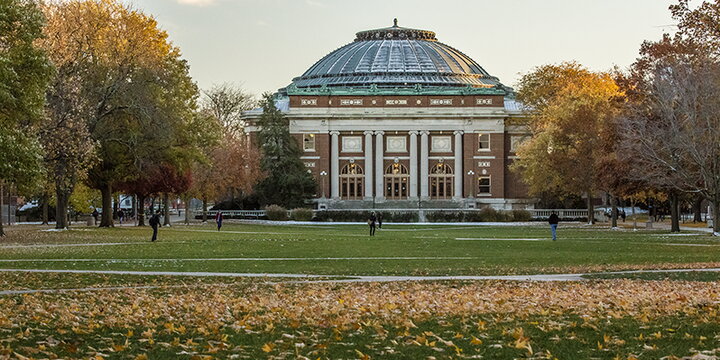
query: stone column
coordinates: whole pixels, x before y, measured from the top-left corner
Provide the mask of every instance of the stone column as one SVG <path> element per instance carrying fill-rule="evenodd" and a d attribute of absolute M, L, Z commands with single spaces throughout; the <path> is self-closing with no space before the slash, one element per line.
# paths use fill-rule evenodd
<path fill-rule="evenodd" d="M 371 201 L 373 196 L 373 185 L 372 181 L 373 175 L 373 155 L 372 147 L 373 149 L 372 139 L 373 131 L 364 131 L 365 139 L 365 173 L 364 196 L 364 200 Z"/>
<path fill-rule="evenodd" d="M 428 180 L 429 172 L 429 143 L 428 139 L 429 131 L 421 131 L 421 154 L 420 177 L 420 196 L 421 200 L 429 200 L 429 178 Z"/>
<path fill-rule="evenodd" d="M 330 165 L 331 193 L 331 198 L 336 200 L 340 198 L 339 179 L 339 131 L 330 131 L 331 139 L 331 161 Z"/>
<path fill-rule="evenodd" d="M 375 198 L 376 202 L 382 202 L 385 200 L 384 195 L 384 163 L 383 159 L 384 155 L 384 131 L 375 131 L 376 138 L 375 157 Z"/>
<path fill-rule="evenodd" d="M 418 151 L 417 147 L 418 143 L 417 139 L 418 131 L 409 131 L 410 139 L 410 147 L 409 152 L 410 156 L 409 181 L 409 200 L 417 200 L 418 196 L 418 168 L 417 170 L 418 162 Z"/>
<path fill-rule="evenodd" d="M 455 138 L 454 145 L 454 158 L 455 162 L 454 177 L 454 199 L 459 200 L 463 198 L 463 181 L 464 177 L 463 164 L 463 148 L 462 141 L 463 131 L 454 131 Z"/>

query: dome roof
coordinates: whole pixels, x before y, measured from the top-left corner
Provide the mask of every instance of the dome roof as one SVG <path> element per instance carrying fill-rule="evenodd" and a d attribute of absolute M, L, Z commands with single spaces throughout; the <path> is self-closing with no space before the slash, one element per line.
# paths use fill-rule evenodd
<path fill-rule="evenodd" d="M 437 41 L 435 32 L 398 27 L 396 19 L 393 27 L 357 32 L 355 41 L 340 48 L 323 57 L 302 75 L 294 79 L 290 87 L 298 89 L 307 89 L 323 87 L 363 88 L 372 87 L 386 88 L 438 87 L 488 88 L 495 87 L 502 87 L 497 78 L 492 76 L 473 60 L 459 50 Z"/>

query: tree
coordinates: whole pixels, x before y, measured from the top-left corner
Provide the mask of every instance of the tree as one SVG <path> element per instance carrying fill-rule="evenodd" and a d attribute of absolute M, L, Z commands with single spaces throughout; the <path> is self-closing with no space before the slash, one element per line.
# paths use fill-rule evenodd
<path fill-rule="evenodd" d="M 686 52 L 686 44 L 682 40 L 665 37 L 657 46 L 673 46 L 674 51 L 652 52 L 658 48 L 647 43 L 644 52 L 644 58 L 635 64 L 636 86 L 644 95 L 640 101 L 632 102 L 626 109 L 623 124 L 623 147 L 628 154 L 632 154 L 639 166 L 637 175 L 649 179 L 663 188 L 672 189 L 673 211 L 677 211 L 677 192 L 699 194 L 713 203 L 715 215 L 720 209 L 720 119 L 716 116 L 720 111 L 720 64 L 708 56 L 703 56 L 702 51 Z M 719 223 L 715 222 L 714 233 L 720 233 Z"/>
<path fill-rule="evenodd" d="M 44 100 L 44 92 L 52 70 L 45 53 L 34 44 L 42 35 L 43 17 L 35 2 L 28 0 L 4 0 L 0 6 L 0 183 L 8 182 L 14 184 L 21 192 L 31 188 L 39 177 L 42 164 L 41 159 L 41 148 L 37 139 L 36 124 L 41 119 Z M 0 221 L 0 236 L 4 236 L 4 230 Z"/>
<path fill-rule="evenodd" d="M 226 83 L 225 84 L 217 85 L 208 90 L 203 92 L 205 96 L 202 103 L 202 108 L 219 122 L 227 136 L 231 136 L 235 138 L 241 138 L 244 134 L 243 130 L 245 125 L 241 118 L 242 112 L 253 109 L 257 103 L 253 96 L 247 93 L 240 88 Z"/>
<path fill-rule="evenodd" d="M 595 192 L 599 187 L 598 178 L 600 174 L 598 163 L 607 156 L 607 152 L 611 147 L 602 142 L 612 138 L 613 126 L 612 118 L 616 111 L 618 98 L 622 96 L 618 86 L 609 73 L 594 73 L 573 62 L 556 65 L 544 65 L 523 76 L 520 81 L 518 100 L 524 104 L 529 114 L 529 119 L 526 123 L 534 135 L 518 149 L 518 158 L 510 168 L 521 173 L 524 182 L 528 183 L 530 195 L 546 192 L 568 195 L 585 195 L 587 199 L 590 223 L 594 222 L 592 198 Z"/>
<path fill-rule="evenodd" d="M 262 204 L 274 204 L 283 206 L 287 208 L 300 207 L 304 205 L 306 200 L 314 195 L 317 185 L 311 174 L 307 170 L 300 158 L 301 154 L 300 148 L 297 142 L 290 134 L 288 120 L 276 106 L 273 95 L 266 92 L 261 103 L 263 112 L 258 122 L 259 127 L 258 138 L 262 153 L 261 168 L 265 176 L 256 187 L 256 192 Z"/>
<path fill-rule="evenodd" d="M 88 184 L 101 191 L 103 199 L 103 215 L 100 226 L 113 226 L 111 200 L 114 186 L 140 176 L 142 169 L 138 165 L 144 158 L 153 157 L 187 168 L 198 156 L 197 145 L 205 137 L 194 115 L 198 93 L 197 88 L 190 78 L 187 64 L 180 56 L 180 51 L 169 42 L 166 33 L 158 28 L 154 19 L 115 0 L 72 0 L 48 4 L 45 9 L 49 19 L 46 46 L 59 70 L 58 84 L 73 84 L 69 87 L 54 87 L 52 95 L 74 105 L 70 107 L 56 106 L 55 118 L 62 118 L 67 112 L 75 112 L 80 127 L 85 127 L 89 139 L 94 142 L 99 161 L 89 165 Z"/>

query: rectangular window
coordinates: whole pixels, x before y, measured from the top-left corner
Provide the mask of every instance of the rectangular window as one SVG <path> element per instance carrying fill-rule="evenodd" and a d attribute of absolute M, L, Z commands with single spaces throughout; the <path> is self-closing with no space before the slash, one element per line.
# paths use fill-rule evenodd
<path fill-rule="evenodd" d="M 490 134 L 478 134 L 478 151 L 489 151 L 490 149 Z"/>
<path fill-rule="evenodd" d="M 309 152 L 315 151 L 315 134 L 304 134 L 303 137 L 303 147 L 304 151 Z"/>
<path fill-rule="evenodd" d="M 478 178 L 479 192 L 477 193 L 482 194 L 490 194 L 491 192 L 491 180 L 490 176 L 483 176 Z"/>
<path fill-rule="evenodd" d="M 510 151 L 512 152 L 516 152 L 521 145 L 526 141 L 528 137 L 525 135 L 511 135 L 510 142 Z"/>

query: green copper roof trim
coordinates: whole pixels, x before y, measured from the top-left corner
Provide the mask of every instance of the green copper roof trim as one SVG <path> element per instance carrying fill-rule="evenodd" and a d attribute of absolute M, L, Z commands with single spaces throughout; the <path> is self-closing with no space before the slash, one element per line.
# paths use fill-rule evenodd
<path fill-rule="evenodd" d="M 474 87 L 470 86 L 464 87 L 444 87 L 440 86 L 424 87 L 420 84 L 413 87 L 398 87 L 390 88 L 373 85 L 369 87 L 327 87 L 325 86 L 317 88 L 299 88 L 292 84 L 284 89 L 287 95 L 326 96 L 330 95 L 339 96 L 373 96 L 377 95 L 394 96 L 407 95 L 405 96 L 428 95 L 508 95 L 510 92 L 500 86 L 492 87 Z"/>

